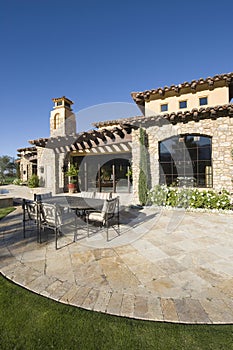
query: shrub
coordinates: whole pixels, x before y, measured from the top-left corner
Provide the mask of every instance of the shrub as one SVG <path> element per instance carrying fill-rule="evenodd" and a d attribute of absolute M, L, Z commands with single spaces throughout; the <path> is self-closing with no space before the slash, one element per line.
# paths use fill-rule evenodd
<path fill-rule="evenodd" d="M 146 131 L 142 128 L 141 127 L 139 131 L 140 135 L 139 139 L 140 145 L 140 168 L 138 186 L 139 201 L 141 205 L 145 205 L 147 203 L 148 199 L 149 188 L 150 182 L 150 175 L 149 163 L 148 158 L 149 156 L 147 148 L 147 138 Z"/>
<path fill-rule="evenodd" d="M 147 202 L 148 197 L 148 193 L 147 182 L 146 175 L 142 169 L 140 169 L 139 178 L 138 186 L 139 188 L 139 201 L 141 205 L 145 205 Z"/>
<path fill-rule="evenodd" d="M 230 193 L 223 189 L 220 193 L 217 193 L 212 190 L 207 190 L 201 191 L 197 189 L 183 188 L 178 188 L 168 187 L 164 185 L 156 185 L 149 193 L 150 204 L 159 205 L 159 206 L 163 205 L 175 207 L 192 208 L 215 209 L 221 209 L 226 210 L 232 208 Z"/>
<path fill-rule="evenodd" d="M 21 185 L 22 183 L 22 182 L 19 178 L 15 178 L 17 179 L 14 179 L 13 184 L 16 185 Z"/>
<path fill-rule="evenodd" d="M 177 189 L 172 188 L 168 188 L 169 192 L 168 190 L 166 205 L 170 206 L 175 207 L 177 202 L 177 191 L 178 193 Z"/>
<path fill-rule="evenodd" d="M 155 205 L 162 206 L 166 205 L 167 200 L 167 196 L 169 191 L 168 187 L 164 185 L 160 186 L 161 185 L 156 185 L 154 188 L 149 191 L 148 198 L 148 202 Z"/>
<path fill-rule="evenodd" d="M 190 207 L 190 201 L 192 194 L 192 190 L 189 188 L 182 188 L 177 191 L 177 197 L 176 206 L 179 207 L 186 208 Z"/>
<path fill-rule="evenodd" d="M 28 181 L 28 186 L 31 188 L 39 187 L 39 177 L 36 175 L 34 173 Z"/>

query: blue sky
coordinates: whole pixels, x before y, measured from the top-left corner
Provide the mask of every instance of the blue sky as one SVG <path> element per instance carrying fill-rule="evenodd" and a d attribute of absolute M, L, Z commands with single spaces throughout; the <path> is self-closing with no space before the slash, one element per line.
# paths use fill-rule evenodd
<path fill-rule="evenodd" d="M 95 105 L 119 102 L 126 106 L 133 102 L 130 93 L 183 82 L 233 71 L 232 20 L 233 4 L 232 0 L 223 0 L 216 2 L 208 0 L 172 0 L 162 1 L 152 0 L 142 1 L 120 0 L 116 1 L 106 0 L 93 1 L 55 0 L 0 0 L 1 76 L 1 115 L 0 156 L 5 154 L 16 157 L 16 149 L 29 146 L 28 140 L 49 136 L 49 113 L 53 106 L 52 98 L 65 95 L 76 103 L 73 108 L 76 113 Z M 112 114 L 100 109 L 103 114 L 93 113 L 92 107 L 89 113 L 77 113 L 78 130 L 91 129 L 90 122 L 111 119 Z M 118 117 L 125 117 L 128 112 L 127 108 L 121 112 L 117 110 Z"/>

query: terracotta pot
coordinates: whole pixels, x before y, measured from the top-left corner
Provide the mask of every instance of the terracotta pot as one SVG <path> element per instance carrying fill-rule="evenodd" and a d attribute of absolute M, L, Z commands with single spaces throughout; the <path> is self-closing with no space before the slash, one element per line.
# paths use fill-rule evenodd
<path fill-rule="evenodd" d="M 71 183 L 67 185 L 69 186 L 68 187 L 69 193 L 74 193 L 76 189 L 76 184 Z"/>

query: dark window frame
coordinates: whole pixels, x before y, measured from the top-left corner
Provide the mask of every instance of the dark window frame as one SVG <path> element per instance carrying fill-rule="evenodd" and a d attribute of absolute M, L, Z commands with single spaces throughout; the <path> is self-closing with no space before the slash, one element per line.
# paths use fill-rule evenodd
<path fill-rule="evenodd" d="M 183 109 L 187 108 L 187 100 L 181 100 L 183 101 L 179 101 L 179 109 Z M 183 104 L 185 105 L 182 105 Z"/>
<path fill-rule="evenodd" d="M 208 104 L 208 97 L 206 96 L 202 96 L 204 97 L 200 97 L 199 100 L 199 106 L 209 105 Z M 205 101 L 205 102 L 202 101 L 206 100 Z"/>
<path fill-rule="evenodd" d="M 174 185 L 178 185 L 181 178 L 182 182 L 180 185 L 185 184 L 183 180 L 187 181 L 186 185 L 205 188 L 213 187 L 212 170 L 212 137 L 201 134 L 184 134 L 186 135 L 174 136 L 159 142 L 159 164 L 160 184 Z"/>
<path fill-rule="evenodd" d="M 168 111 L 168 103 L 165 103 L 160 105 L 160 110 L 161 112 L 165 112 Z"/>

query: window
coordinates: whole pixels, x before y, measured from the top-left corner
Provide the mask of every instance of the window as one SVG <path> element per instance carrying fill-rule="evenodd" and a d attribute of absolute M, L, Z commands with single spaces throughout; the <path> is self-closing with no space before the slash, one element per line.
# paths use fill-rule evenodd
<path fill-rule="evenodd" d="M 55 113 L 54 120 L 54 125 L 53 126 L 54 130 L 58 129 L 60 127 L 61 121 L 60 115 L 58 112 L 56 115 Z"/>
<path fill-rule="evenodd" d="M 169 111 L 168 110 L 168 104 L 163 104 L 159 107 L 161 107 L 161 112 Z"/>
<path fill-rule="evenodd" d="M 165 184 L 169 185 L 173 184 L 183 186 L 181 185 L 201 187 L 212 187 L 212 160 L 211 156 L 212 150 L 212 140 L 209 136 L 189 134 L 191 135 L 185 135 L 175 136 L 160 142 L 159 144 L 160 184 Z"/>
<path fill-rule="evenodd" d="M 180 109 L 187 108 L 187 101 L 179 101 L 179 107 Z"/>
<path fill-rule="evenodd" d="M 62 101 L 58 101 L 57 103 L 57 107 L 58 106 L 62 105 Z"/>
<path fill-rule="evenodd" d="M 208 103 L 208 98 L 206 97 L 202 97 L 200 98 L 199 99 L 199 104 L 200 106 L 205 105 L 209 104 Z"/>

